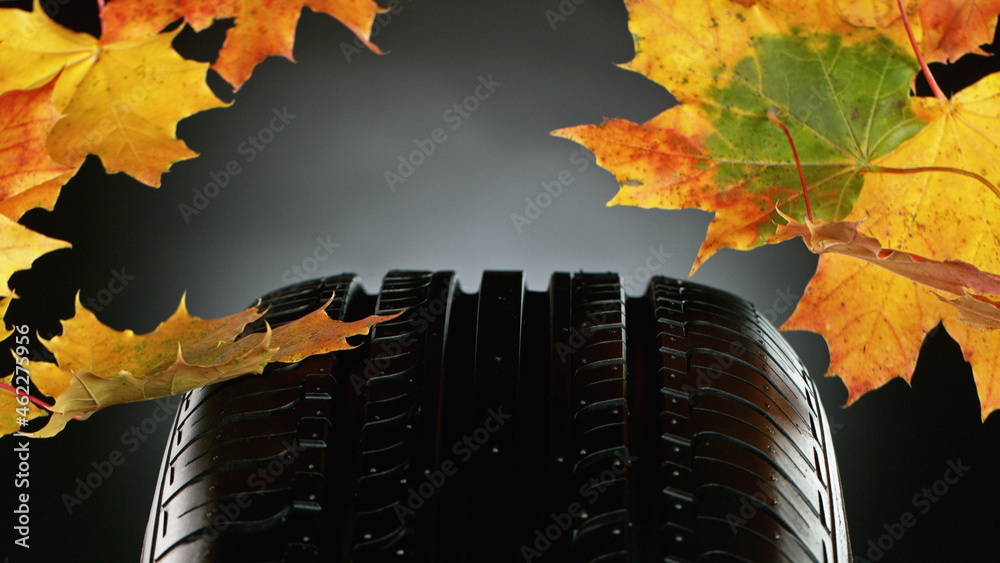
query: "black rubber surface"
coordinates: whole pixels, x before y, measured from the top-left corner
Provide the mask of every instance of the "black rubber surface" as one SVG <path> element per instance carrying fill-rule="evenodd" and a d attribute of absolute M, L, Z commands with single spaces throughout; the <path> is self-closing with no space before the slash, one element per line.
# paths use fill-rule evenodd
<path fill-rule="evenodd" d="M 302 283 L 263 297 L 273 327 L 321 306 L 334 290 L 338 296 L 327 310 L 331 317 L 352 320 L 374 313 L 405 312 L 376 328 L 358 349 L 313 358 L 189 393 L 181 405 L 165 455 L 144 546 L 143 561 L 172 562 L 353 561 L 357 562 L 514 561 L 644 562 L 649 561 L 735 561 L 848 562 L 851 554 L 829 425 L 810 378 L 780 335 L 743 300 L 707 287 L 655 277 L 644 298 L 626 299 L 617 274 L 554 274 L 547 292 L 528 292 L 520 272 L 486 272 L 478 294 L 462 294 L 453 273 L 391 272 L 376 297 L 364 294 L 350 275 Z"/>

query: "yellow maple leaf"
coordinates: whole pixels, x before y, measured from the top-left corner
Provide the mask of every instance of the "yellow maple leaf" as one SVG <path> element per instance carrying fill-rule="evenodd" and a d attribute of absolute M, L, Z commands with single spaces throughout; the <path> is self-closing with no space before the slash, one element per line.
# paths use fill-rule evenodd
<path fill-rule="evenodd" d="M 50 420 L 44 428 L 33 433 L 33 438 L 54 436 L 73 418 L 83 419 L 106 406 L 167 396 L 250 373 L 260 373 L 269 362 L 294 362 L 309 356 L 353 347 L 345 340 L 350 336 L 366 334 L 374 324 L 395 317 L 373 315 L 357 321 L 346 322 L 329 319 L 324 307 L 277 329 L 238 338 L 245 326 L 264 314 L 255 307 L 220 319 L 203 320 L 188 314 L 183 298 L 174 314 L 149 334 L 137 335 L 130 330 L 118 331 L 104 325 L 81 304 L 78 296 L 75 317 L 62 321 L 64 333 L 42 343 L 55 355 L 56 363 L 32 362 L 31 379 L 42 393 L 55 398 Z"/>
<path fill-rule="evenodd" d="M 20 432 L 25 424 L 33 419 L 48 415 L 47 411 L 33 404 L 23 395 L 19 396 L 0 388 L 0 436 Z M 17 385 L 14 373 L 11 376 L 0 378 L 0 383 L 8 387 L 13 387 Z"/>
<path fill-rule="evenodd" d="M 995 352 L 1000 345 L 1000 276 L 981 271 L 968 263 L 954 260 L 940 261 L 885 248 L 875 239 L 857 231 L 861 221 L 801 224 L 790 218 L 788 225 L 779 225 L 773 243 L 800 235 L 812 251 L 822 255 L 819 267 L 794 313 L 782 329 L 805 329 L 823 334 L 831 350 L 830 374 L 840 374 L 849 390 L 848 405 L 865 393 L 897 376 L 909 381 L 924 337 L 939 321 L 944 322 L 949 333 L 960 343 L 966 358 L 972 365 L 980 397 L 983 419 L 1000 406 L 1000 389 Z M 859 261 L 826 258 L 832 255 L 848 256 Z M 935 296 L 941 304 L 952 305 L 954 309 L 938 306 Z"/>
<path fill-rule="evenodd" d="M 0 262 L 0 279 L 7 281 L 14 272 L 30 268 L 32 262 L 40 256 L 57 249 L 70 247 L 69 243 L 44 236 L 29 229 L 9 219 L 5 216 L 0 215 L 0 254 L 3 258 Z"/>
<path fill-rule="evenodd" d="M 881 240 L 883 245 L 936 260 L 960 260 L 984 272 L 1000 272 L 1000 197 L 979 179 L 933 168 L 954 166 L 995 180 L 994 163 L 1000 161 L 1000 75 L 995 74 L 956 94 L 947 104 L 932 98 L 912 100 L 915 108 L 928 125 L 892 153 L 875 163 L 878 167 L 901 170 L 926 168 L 926 172 L 899 174 L 870 174 L 848 219 L 863 220 L 867 231 Z M 909 380 L 925 333 L 942 321 L 971 364 L 979 392 L 983 419 L 1000 406 L 1000 369 L 994 353 L 1000 348 L 1000 331 L 981 332 L 979 327 L 971 327 L 929 289 L 871 271 L 876 266 L 863 266 L 824 257 L 793 316 L 782 328 L 811 330 L 824 335 L 832 352 L 829 373 L 841 376 L 849 388 L 851 402 L 865 391 L 878 386 L 897 376 Z M 830 325 L 845 317 L 851 320 L 865 318 L 864 328 Z M 850 315 L 839 303 L 859 304 Z M 956 306 L 973 304 L 959 296 Z M 860 316 L 864 308 L 871 307 L 870 316 Z"/>
<path fill-rule="evenodd" d="M 882 385 L 897 376 L 909 381 L 924 336 L 944 318 L 953 317 L 954 313 L 925 287 L 871 264 L 842 255 L 822 254 L 816 272 L 810 281 L 791 318 L 782 326 L 783 330 L 807 330 L 822 334 L 830 350 L 830 369 L 827 375 L 840 375 L 848 389 L 848 406 L 865 393 Z"/>
<path fill-rule="evenodd" d="M 177 121 L 200 111 L 226 105 L 215 97 L 204 82 L 208 64 L 184 60 L 170 46 L 176 32 L 157 35 L 139 40 L 102 43 L 88 34 L 72 32 L 52 22 L 36 2 L 32 13 L 10 8 L 0 10 L 0 92 L 36 88 L 58 76 L 53 96 L 56 109 L 64 115 L 53 128 L 47 143 L 48 151 L 56 161 L 71 167 L 79 166 L 87 154 L 97 154 L 109 173 L 122 171 L 151 186 L 160 186 L 160 176 L 175 162 L 196 156 L 176 135 Z"/>
<path fill-rule="evenodd" d="M 932 98 L 913 98 L 912 104 L 919 118 L 925 123 L 920 132 L 900 145 L 898 149 L 873 163 L 877 170 L 929 170 L 902 174 L 878 173 L 868 175 L 865 185 L 847 220 L 864 219 L 866 230 L 886 246 L 938 260 L 952 259 L 968 262 L 983 271 L 1000 273 L 1000 196 L 975 177 L 934 169 L 944 167 L 970 172 L 994 181 L 1000 178 L 995 167 L 1000 160 L 1000 74 L 993 74 L 953 96 L 947 104 Z"/>
<path fill-rule="evenodd" d="M 31 403 L 27 396 L 7 391 L 16 391 L 19 387 L 22 392 L 28 392 L 28 380 L 23 368 L 7 377 L 0 378 L 0 382 L 4 387 L 0 392 L 0 436 L 20 431 L 23 425 L 32 419 L 44 416 L 48 412 Z M 4 319 L 10 304 L 15 297 L 13 294 L 6 297 L 0 298 L 0 319 Z M 6 322 L 0 322 L 0 341 L 5 340 L 16 331 L 7 328 Z"/>
<path fill-rule="evenodd" d="M 154 0 L 115 0 L 102 11 L 102 41 L 116 41 L 147 37 L 160 31 L 171 22 L 182 17 L 196 32 L 206 28 L 216 19 L 235 18 L 235 25 L 227 31 L 226 41 L 212 67 L 237 90 L 248 80 L 255 66 L 269 56 L 280 55 L 292 61 L 295 30 L 302 8 L 308 7 L 317 12 L 330 14 L 350 29 L 368 48 L 377 53 L 382 53 L 370 40 L 370 32 L 376 15 L 383 11 L 373 0 L 296 0 L 290 1 L 258 0 L 180 0 L 169 2 Z"/>
<path fill-rule="evenodd" d="M 1000 406 L 1000 366 L 996 352 L 1000 347 L 1000 330 L 982 330 L 961 320 L 952 306 L 942 300 L 931 289 L 874 265 L 838 254 L 822 254 L 817 268 L 791 318 L 782 326 L 782 330 L 806 330 L 822 334 L 830 350 L 830 368 L 826 375 L 837 375 L 843 379 L 848 390 L 848 406 L 865 393 L 897 377 L 910 381 L 924 337 L 940 322 L 961 347 L 965 358 L 971 364 L 980 400 L 983 420 Z"/>

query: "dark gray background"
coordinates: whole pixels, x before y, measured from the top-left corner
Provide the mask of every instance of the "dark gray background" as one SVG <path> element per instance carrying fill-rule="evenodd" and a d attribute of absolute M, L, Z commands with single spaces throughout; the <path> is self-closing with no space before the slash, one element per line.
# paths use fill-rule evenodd
<path fill-rule="evenodd" d="M 234 106 L 194 115 L 180 124 L 179 134 L 201 157 L 175 165 L 155 190 L 122 175 L 106 176 L 93 156 L 64 190 L 55 212 L 32 211 L 22 222 L 50 236 L 70 241 L 74 248 L 47 255 L 11 281 L 20 296 L 10 316 L 49 336 L 58 330 L 58 319 L 71 316 L 73 294 L 107 301 L 98 316 L 112 327 L 148 331 L 172 312 L 185 289 L 190 312 L 206 318 L 232 313 L 296 277 L 293 267 L 312 269 L 310 277 L 351 271 L 360 274 L 371 292 L 390 268 L 457 270 L 465 290 L 476 291 L 483 269 L 521 269 L 527 273 L 529 289 L 543 290 L 552 271 L 616 271 L 637 281 L 626 284 L 630 294 L 640 294 L 647 258 L 661 276 L 686 277 L 710 218 L 708 213 L 604 206 L 618 189 L 611 174 L 595 166 L 587 150 L 585 170 L 572 155 L 581 147 L 547 134 L 554 129 L 618 116 L 642 123 L 675 103 L 668 93 L 642 76 L 617 68 L 634 54 L 621 0 L 563 1 L 566 18 L 552 26 L 545 11 L 560 11 L 560 1 L 464 2 L 453 0 L 401 0 L 398 11 L 381 27 L 374 41 L 392 54 L 350 53 L 354 37 L 332 18 L 306 10 L 300 22 L 294 64 L 278 58 L 263 63 L 235 97 L 216 75 L 209 82 Z M 957 347 L 939 330 L 925 349 L 912 388 L 899 379 L 841 411 L 847 393 L 839 379 L 822 379 L 829 358 L 821 337 L 801 332 L 787 335 L 816 378 L 833 424 L 853 541 L 858 557 L 908 510 L 918 522 L 884 554 L 881 561 L 998 560 L 1000 417 L 981 425 L 974 383 Z M 168 423 L 162 423 L 131 453 L 120 436 L 154 414 L 155 403 L 110 408 L 48 440 L 31 442 L 31 557 L 36 561 L 129 561 L 137 558 Z M 723 250 L 691 279 L 741 295 L 781 323 L 813 273 L 817 259 L 794 241 L 745 253 Z M 383 175 L 440 126 L 448 137 L 393 193 Z M 70 516 L 60 499 L 117 449 L 126 459 Z M 519 234 L 511 218 L 565 169 L 574 181 Z M 178 209 L 234 159 L 242 171 L 187 224 Z M 973 468 L 923 515 L 913 503 L 913 496 L 943 477 L 948 461 L 958 459 Z M 223 41 L 224 23 L 200 34 L 183 31 L 175 45 L 187 57 L 208 60 Z M 455 131 L 443 113 L 473 93 L 481 75 L 501 84 Z M 268 125 L 276 109 L 296 116 L 248 163 L 240 145 Z M 93 1 L 56 3 L 58 18 L 81 29 L 95 28 Z M 338 244 L 329 259 L 310 262 L 318 237 Z M 134 277 L 119 294 L 105 293 L 116 271 Z M 3 467 L 13 467 L 13 439 L 0 440 Z M 14 505 L 7 503 L 0 524 L 8 531 Z M 19 549 L 9 560 L 27 560 Z"/>

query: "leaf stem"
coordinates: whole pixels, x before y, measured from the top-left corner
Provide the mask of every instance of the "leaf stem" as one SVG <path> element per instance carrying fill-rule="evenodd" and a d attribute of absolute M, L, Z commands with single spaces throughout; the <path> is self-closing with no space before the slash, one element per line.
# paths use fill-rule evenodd
<path fill-rule="evenodd" d="M 797 151 L 789 131 L 783 122 L 777 116 L 780 110 L 776 108 L 770 108 L 767 113 L 768 119 L 773 123 L 781 128 L 785 134 L 789 143 L 791 146 L 797 169 L 800 177 L 806 209 L 808 221 L 811 223 L 813 219 L 812 216 L 810 203 L 807 191 L 807 187 L 803 172 Z"/>
<path fill-rule="evenodd" d="M 24 393 L 7 384 L 0 382 L 0 389 L 4 389 L 13 393 L 18 396 L 27 396 L 31 402 L 40 407 L 52 412 L 53 405 L 51 405 L 29 394 Z"/>
<path fill-rule="evenodd" d="M 947 104 L 949 101 L 947 97 L 940 88 L 923 57 L 914 37 L 902 0 L 897 0 L 897 2 L 907 34 L 913 50 L 921 67 L 923 73 L 932 91 L 937 99 L 943 104 Z"/>
<path fill-rule="evenodd" d="M 872 165 L 868 170 L 875 173 L 903 174 L 931 172 L 947 172 L 962 175 L 976 180 L 984 185 L 996 196 L 1000 199 L 1000 189 L 984 177 L 978 174 L 965 170 L 957 168 L 940 166 L 933 166 L 906 168 L 897 168 L 877 166 Z"/>

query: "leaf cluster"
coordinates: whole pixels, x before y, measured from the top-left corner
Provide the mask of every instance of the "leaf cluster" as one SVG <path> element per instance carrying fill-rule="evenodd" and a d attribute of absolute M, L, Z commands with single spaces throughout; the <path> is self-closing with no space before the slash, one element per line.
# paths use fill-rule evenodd
<path fill-rule="evenodd" d="M 812 251 L 821 253 L 818 269 L 785 329 L 802 329 L 822 333 L 831 350 L 830 375 L 840 375 L 848 386 L 849 402 L 895 377 L 910 378 L 924 336 L 942 322 L 973 367 L 984 417 L 1000 407 L 1000 308 L 1000 194 L 996 164 L 1000 159 L 1000 74 L 991 74 L 948 99 L 938 88 L 933 99 L 914 96 L 914 79 L 922 71 L 936 89 L 928 62 L 951 62 L 993 40 L 1000 1 L 793 0 L 626 0 L 637 56 L 624 66 L 664 86 L 682 103 L 642 124 L 616 119 L 554 131 L 591 149 L 621 187 L 610 203 L 669 209 L 696 208 L 715 214 L 691 272 L 721 248 L 744 250 L 802 235 Z"/>
<path fill-rule="evenodd" d="M 373 51 L 379 52 L 369 36 L 376 15 L 383 11 L 373 0 L 296 0 L 278 3 L 259 0 L 178 0 L 117 0 L 101 6 L 101 37 L 66 29 L 48 17 L 35 0 L 32 11 L 0 8 L 0 279 L 8 281 L 7 291 L 0 291 L 0 319 L 14 297 L 8 282 L 14 272 L 26 269 L 41 255 L 70 245 L 24 227 L 17 222 L 30 208 L 52 209 L 63 186 L 75 175 L 88 155 L 97 155 L 108 173 L 123 172 L 154 188 L 173 163 L 198 156 L 176 137 L 177 122 L 198 112 L 227 105 L 212 93 L 205 80 L 210 65 L 185 59 L 171 46 L 181 27 L 166 31 L 177 19 L 199 31 L 218 19 L 235 20 L 212 68 L 237 90 L 249 79 L 256 64 L 275 54 L 291 59 L 297 21 L 304 6 L 336 17 Z M 207 321 L 188 315 L 182 298 L 177 312 L 149 335 L 115 331 L 100 323 L 77 299 L 75 316 L 63 322 L 63 334 L 46 342 L 57 363 L 32 362 L 15 348 L 18 371 L 0 380 L 0 435 L 18 431 L 28 420 L 51 412 L 49 423 L 35 437 L 55 435 L 72 418 L 81 419 L 108 405 L 165 396 L 247 373 L 259 373 L 269 361 L 292 362 L 312 354 L 350 347 L 346 338 L 365 333 L 384 316 L 347 323 L 331 320 L 322 309 L 273 331 L 238 339 L 245 326 L 263 314 L 254 307 L 226 318 Z M 53 405 L 26 395 L 26 371 L 40 392 L 54 398 Z M 11 337 L 15 331 L 0 324 L 0 341 Z"/>

